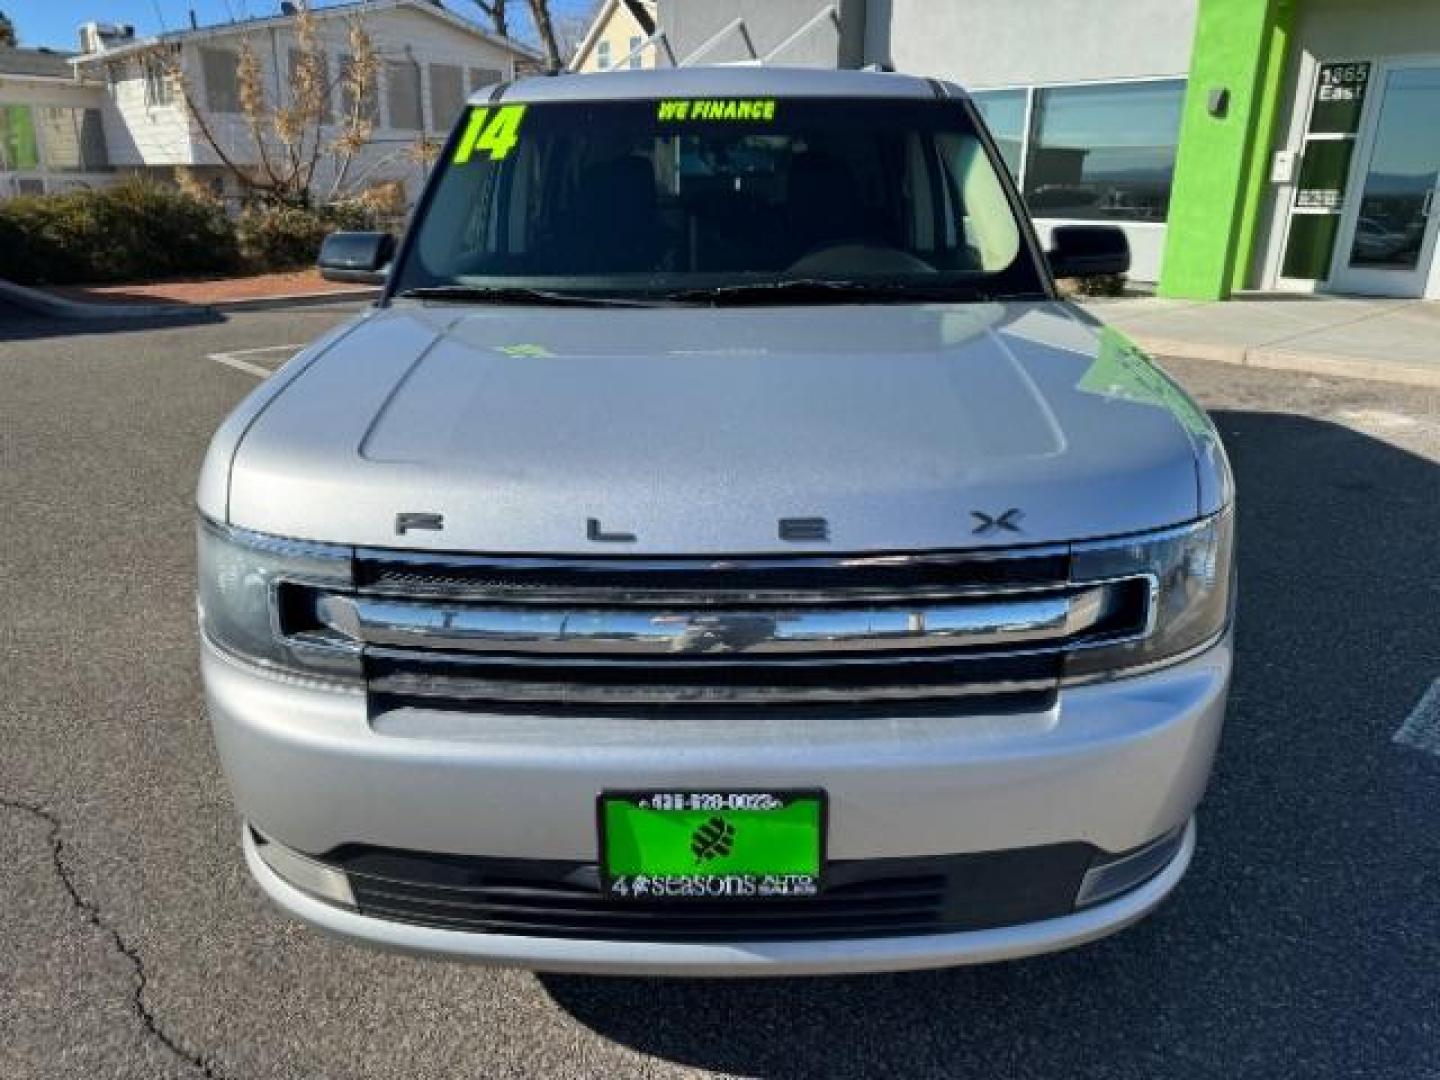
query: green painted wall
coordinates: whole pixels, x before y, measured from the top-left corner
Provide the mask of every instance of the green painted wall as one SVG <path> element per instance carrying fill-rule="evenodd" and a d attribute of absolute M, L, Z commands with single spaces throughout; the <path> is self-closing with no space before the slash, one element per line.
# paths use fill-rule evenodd
<path fill-rule="evenodd" d="M 1244 283 L 1267 177 L 1272 133 L 1285 70 L 1288 38 L 1297 0 L 1200 0 L 1174 180 L 1159 293 L 1164 296 L 1219 300 Z M 1210 92 L 1221 87 L 1229 91 L 1228 107 L 1222 116 L 1210 114 Z"/>

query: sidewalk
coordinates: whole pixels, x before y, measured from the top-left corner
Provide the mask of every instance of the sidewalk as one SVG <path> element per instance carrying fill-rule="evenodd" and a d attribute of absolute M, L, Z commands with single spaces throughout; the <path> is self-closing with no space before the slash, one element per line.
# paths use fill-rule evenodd
<path fill-rule="evenodd" d="M 1085 301 L 1094 313 L 1158 357 L 1194 358 L 1339 377 L 1361 378 L 1440 388 L 1440 304 L 1436 302 L 1282 294 L 1243 294 L 1229 301 L 1216 303 L 1155 298 L 1095 299 Z"/>
<path fill-rule="evenodd" d="M 89 304 L 225 306 L 256 302 L 288 302 L 332 298 L 337 300 L 372 296 L 377 290 L 373 287 L 324 281 L 314 269 L 239 277 L 96 286 L 57 286 L 43 290 L 65 300 Z"/>

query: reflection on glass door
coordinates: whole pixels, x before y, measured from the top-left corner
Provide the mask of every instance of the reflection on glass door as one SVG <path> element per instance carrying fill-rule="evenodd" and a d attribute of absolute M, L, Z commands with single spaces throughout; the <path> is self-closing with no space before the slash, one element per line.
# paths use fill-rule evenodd
<path fill-rule="evenodd" d="M 1321 64 L 1317 71 L 1287 231 L 1281 277 L 1297 282 L 1316 282 L 1328 278 L 1333 259 L 1353 152 L 1360 128 L 1373 64 L 1366 60 L 1342 60 Z"/>
<path fill-rule="evenodd" d="M 1383 96 L 1372 131 L 1361 150 L 1364 170 L 1354 208 L 1348 213 L 1341 239 L 1341 258 L 1333 283 L 1338 289 L 1399 296 L 1424 296 L 1431 273 L 1440 219 L 1437 188 L 1440 184 L 1440 66 L 1391 66 L 1382 75 Z"/>

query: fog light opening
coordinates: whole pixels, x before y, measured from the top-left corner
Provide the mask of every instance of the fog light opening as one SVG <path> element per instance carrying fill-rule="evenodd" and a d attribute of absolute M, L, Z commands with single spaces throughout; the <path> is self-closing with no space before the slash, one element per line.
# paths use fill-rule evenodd
<path fill-rule="evenodd" d="M 1076 900 L 1076 908 L 1083 908 L 1104 902 L 1141 885 L 1162 871 L 1175 858 L 1184 840 L 1186 825 L 1182 824 L 1154 841 L 1136 850 L 1116 856 L 1107 855 L 1099 856 L 1083 878 Z"/>
<path fill-rule="evenodd" d="M 356 905 L 352 889 L 345 873 L 294 851 L 272 840 L 250 826 L 250 831 L 257 853 L 266 866 L 289 885 L 315 898 L 354 910 Z"/>

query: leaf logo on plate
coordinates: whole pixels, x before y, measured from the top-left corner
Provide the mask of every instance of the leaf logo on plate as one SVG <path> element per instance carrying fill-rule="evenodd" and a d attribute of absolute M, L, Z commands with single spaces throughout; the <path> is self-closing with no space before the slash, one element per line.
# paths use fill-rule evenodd
<path fill-rule="evenodd" d="M 708 862 L 716 858 L 728 856 L 733 849 L 736 830 L 734 826 L 717 817 L 712 817 L 694 830 L 691 837 L 691 849 L 698 862 Z"/>

